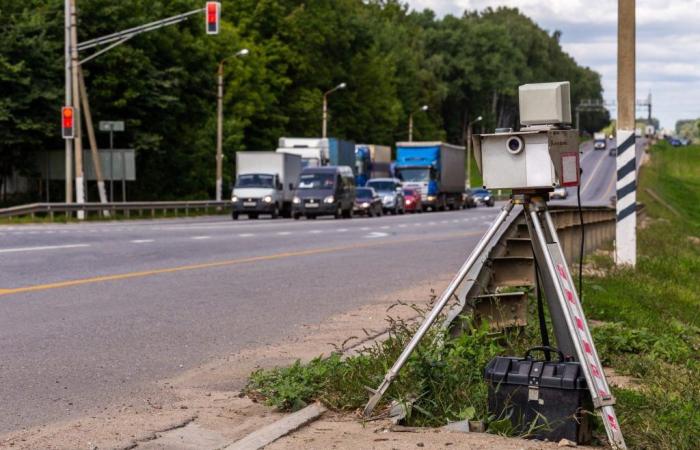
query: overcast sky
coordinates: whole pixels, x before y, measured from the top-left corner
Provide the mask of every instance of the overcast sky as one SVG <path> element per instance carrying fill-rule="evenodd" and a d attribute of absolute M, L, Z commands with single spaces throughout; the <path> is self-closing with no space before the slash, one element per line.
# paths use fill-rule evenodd
<path fill-rule="evenodd" d="M 677 119 L 700 118 L 700 0 L 637 0 L 637 99 L 645 99 L 651 91 L 654 117 L 660 118 L 662 127 L 674 127 Z M 405 0 L 414 9 L 430 8 L 440 16 L 447 14 L 460 16 L 465 9 L 481 10 L 489 6 L 507 6 L 516 7 L 548 31 L 562 30 L 562 47 L 581 64 L 592 68 L 602 74 L 605 100 L 611 101 L 616 99 L 617 0 Z M 637 115 L 646 117 L 646 112 L 639 109 Z M 613 109 L 613 118 L 617 112 Z"/>

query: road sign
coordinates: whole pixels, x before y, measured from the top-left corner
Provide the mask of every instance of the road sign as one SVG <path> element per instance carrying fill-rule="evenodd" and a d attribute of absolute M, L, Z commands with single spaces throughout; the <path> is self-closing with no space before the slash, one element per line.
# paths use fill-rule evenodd
<path fill-rule="evenodd" d="M 113 131 L 114 132 L 125 132 L 125 121 L 99 121 L 99 130 L 105 132 Z"/>

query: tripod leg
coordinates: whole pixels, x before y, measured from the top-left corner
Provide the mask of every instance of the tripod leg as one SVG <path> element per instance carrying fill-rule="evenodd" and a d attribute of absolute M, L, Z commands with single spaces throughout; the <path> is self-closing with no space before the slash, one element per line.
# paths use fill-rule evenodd
<path fill-rule="evenodd" d="M 381 384 L 373 394 L 366 406 L 362 415 L 368 418 L 398 373 L 441 312 L 469 271 L 478 259 L 485 248 L 494 236 L 513 208 L 514 204 L 510 201 L 503 209 L 499 215 L 481 239 L 459 271 L 442 294 L 429 314 L 424 320 L 417 331 L 394 364 L 385 376 Z"/>

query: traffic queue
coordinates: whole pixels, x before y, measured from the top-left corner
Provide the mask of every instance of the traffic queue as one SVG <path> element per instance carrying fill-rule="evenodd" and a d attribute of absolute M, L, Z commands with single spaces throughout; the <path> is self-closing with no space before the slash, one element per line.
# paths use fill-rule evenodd
<path fill-rule="evenodd" d="M 236 221 L 242 214 L 253 220 L 261 216 L 315 219 L 321 216 L 332 216 L 336 218 L 350 218 L 356 215 L 376 217 L 386 214 L 420 213 L 430 211 L 455 210 L 483 205 L 492 206 L 496 203 L 493 195 L 486 189 L 469 189 L 465 187 L 465 148 L 439 142 L 400 142 L 396 144 L 396 158 L 392 160 L 392 148 L 387 146 L 358 144 L 333 138 L 286 138 L 282 137 L 276 151 L 244 151 L 236 153 L 236 178 L 231 197 L 232 217 Z"/>

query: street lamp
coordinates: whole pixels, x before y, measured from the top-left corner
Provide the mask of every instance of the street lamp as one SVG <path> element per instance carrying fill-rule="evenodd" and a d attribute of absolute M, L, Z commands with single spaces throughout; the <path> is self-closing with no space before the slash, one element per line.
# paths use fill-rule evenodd
<path fill-rule="evenodd" d="M 249 50 L 245 48 L 232 55 L 220 61 L 218 67 L 218 81 L 217 104 L 217 136 L 216 159 L 216 201 L 222 201 L 223 155 L 223 88 L 224 64 L 230 57 L 242 57 L 249 54 Z"/>
<path fill-rule="evenodd" d="M 468 123 L 467 132 L 467 187 L 471 189 L 471 161 L 472 139 L 472 126 L 476 123 L 480 122 L 483 118 L 482 116 L 478 116 L 477 118 L 472 121 Z"/>
<path fill-rule="evenodd" d="M 409 114 L 409 132 L 408 134 L 409 142 L 413 142 L 413 117 L 414 113 L 419 112 L 424 112 L 428 110 L 430 106 L 426 105 L 422 105 L 418 110 L 414 111 Z"/>
<path fill-rule="evenodd" d="M 322 137 L 325 138 L 327 137 L 327 132 L 328 110 L 328 106 L 327 97 L 332 93 L 338 90 L 345 89 L 347 85 L 343 82 L 323 94 L 323 114 L 322 133 Z"/>

